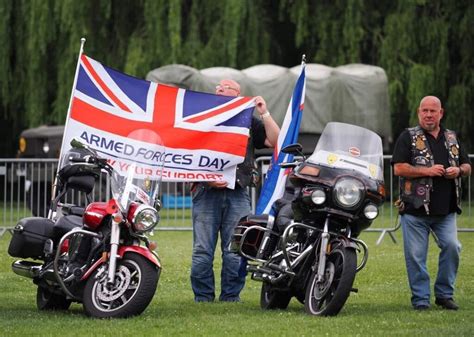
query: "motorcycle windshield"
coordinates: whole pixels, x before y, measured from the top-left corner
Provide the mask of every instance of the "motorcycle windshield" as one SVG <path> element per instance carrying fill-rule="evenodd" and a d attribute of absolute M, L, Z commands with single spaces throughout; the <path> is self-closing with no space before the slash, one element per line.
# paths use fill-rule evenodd
<path fill-rule="evenodd" d="M 331 122 L 326 125 L 313 153 L 307 160 L 308 162 L 329 167 L 355 170 L 363 174 L 372 179 L 383 181 L 383 150 L 381 138 L 374 132 L 364 128 L 354 125 L 336 122 Z"/>
<path fill-rule="evenodd" d="M 160 137 L 156 134 L 150 134 L 149 130 L 142 134 L 138 133 L 132 134 L 129 137 L 143 146 L 143 150 L 138 152 L 144 155 L 122 159 L 113 165 L 114 169 L 111 176 L 111 188 L 113 197 L 122 211 L 126 211 L 132 202 L 136 202 L 149 205 L 155 207 L 155 201 L 159 198 L 162 176 L 162 172 L 165 154 L 165 149 Z"/>

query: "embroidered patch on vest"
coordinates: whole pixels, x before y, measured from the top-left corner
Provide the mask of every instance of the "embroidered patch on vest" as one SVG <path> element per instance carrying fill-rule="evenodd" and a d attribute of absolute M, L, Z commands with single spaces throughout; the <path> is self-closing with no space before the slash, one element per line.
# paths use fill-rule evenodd
<path fill-rule="evenodd" d="M 418 186 L 416 189 L 416 193 L 418 196 L 422 196 L 425 195 L 426 191 L 424 187 L 422 186 Z"/>
<path fill-rule="evenodd" d="M 415 145 L 416 149 L 420 151 L 424 150 L 426 147 L 425 142 L 422 136 L 421 135 L 417 135 Z"/>
<path fill-rule="evenodd" d="M 458 156 L 459 152 L 458 147 L 456 145 L 452 145 L 450 149 L 452 154 L 456 157 Z"/>
<path fill-rule="evenodd" d="M 414 160 L 415 164 L 418 165 L 424 166 L 428 166 L 429 160 L 429 159 L 422 156 L 417 156 Z"/>
<path fill-rule="evenodd" d="M 416 136 L 415 146 L 418 151 L 422 151 L 426 148 L 425 141 L 421 135 L 417 135 L 419 136 Z"/>

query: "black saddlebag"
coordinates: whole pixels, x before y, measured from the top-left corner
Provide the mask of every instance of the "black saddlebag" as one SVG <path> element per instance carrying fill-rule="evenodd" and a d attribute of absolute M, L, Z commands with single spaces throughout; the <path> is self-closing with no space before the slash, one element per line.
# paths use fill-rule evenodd
<path fill-rule="evenodd" d="M 264 260 L 268 258 L 277 244 L 279 238 L 278 233 L 273 231 L 274 217 L 265 214 L 263 215 L 250 215 L 243 217 L 235 227 L 231 242 L 230 250 L 243 256 L 252 259 L 257 259 Z"/>
<path fill-rule="evenodd" d="M 54 224 L 51 220 L 39 217 L 31 217 L 20 220 L 14 229 L 13 236 L 10 242 L 8 252 L 10 256 L 20 258 L 25 258 L 42 259 L 44 256 L 44 247 L 46 240 L 47 240 L 53 237 L 53 230 Z"/>

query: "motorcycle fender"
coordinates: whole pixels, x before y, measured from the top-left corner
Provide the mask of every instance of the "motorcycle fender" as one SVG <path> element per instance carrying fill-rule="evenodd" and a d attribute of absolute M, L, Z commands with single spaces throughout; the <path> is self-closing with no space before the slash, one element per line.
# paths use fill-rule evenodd
<path fill-rule="evenodd" d="M 125 253 L 130 252 L 136 253 L 143 256 L 148 259 L 151 263 L 155 264 L 158 268 L 161 268 L 161 264 L 157 257 L 148 249 L 144 247 L 140 246 L 120 246 L 118 250 L 118 254 L 121 258 L 123 257 Z"/>
<path fill-rule="evenodd" d="M 348 248 L 352 248 L 356 250 L 359 250 L 359 248 L 356 243 L 349 239 L 345 238 L 339 240 L 344 247 Z"/>
<path fill-rule="evenodd" d="M 136 253 L 141 255 L 148 259 L 151 263 L 155 264 L 159 268 L 161 268 L 161 264 L 157 257 L 151 253 L 149 249 L 139 246 L 121 246 L 118 250 L 118 256 L 122 259 L 125 253 L 130 252 Z M 108 257 L 107 258 L 103 256 L 92 265 L 84 274 L 81 279 L 81 281 L 86 279 L 101 265 L 107 261 Z"/>

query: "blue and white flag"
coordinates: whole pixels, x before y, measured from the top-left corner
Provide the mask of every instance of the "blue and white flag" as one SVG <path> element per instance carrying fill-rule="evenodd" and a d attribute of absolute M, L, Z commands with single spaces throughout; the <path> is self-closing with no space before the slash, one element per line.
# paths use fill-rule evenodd
<path fill-rule="evenodd" d="M 277 145 L 274 149 L 271 162 L 256 208 L 256 214 L 269 214 L 274 215 L 272 211 L 272 206 L 275 201 L 283 196 L 286 180 L 291 169 L 283 169 L 278 165 L 284 162 L 291 162 L 295 156 L 281 152 L 281 149 L 286 146 L 297 142 L 304 105 L 306 79 L 305 78 L 305 62 L 302 62 L 301 72 L 295 86 L 279 135 Z"/>

